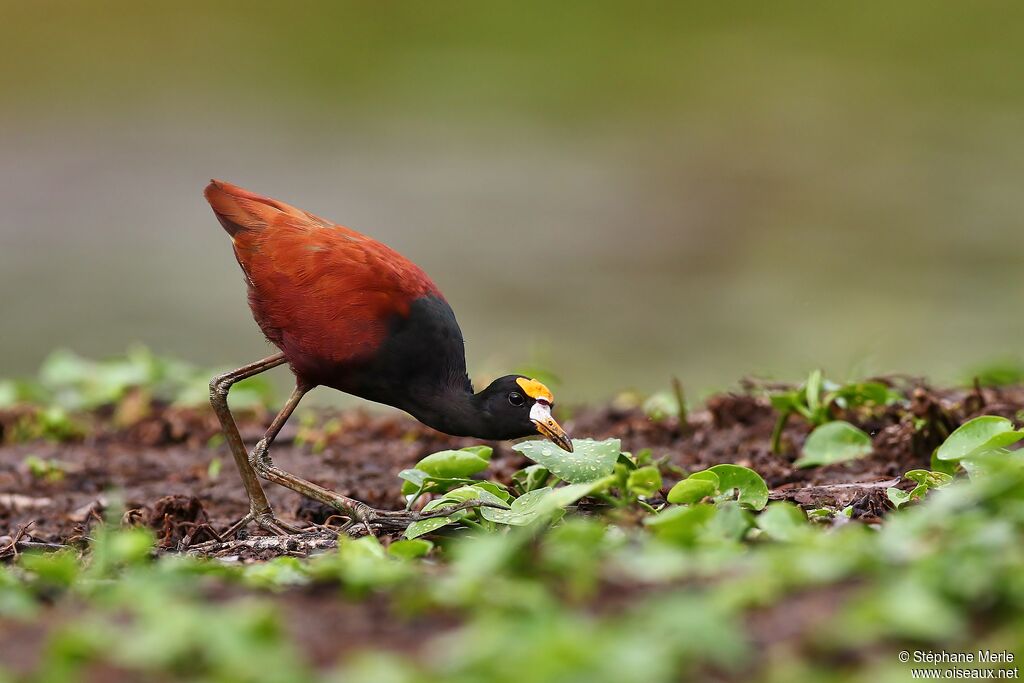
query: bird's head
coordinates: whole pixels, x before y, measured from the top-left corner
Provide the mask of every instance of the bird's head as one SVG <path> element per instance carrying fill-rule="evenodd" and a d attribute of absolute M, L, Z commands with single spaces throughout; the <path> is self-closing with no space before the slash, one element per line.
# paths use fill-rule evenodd
<path fill-rule="evenodd" d="M 485 410 L 489 415 L 492 427 L 502 435 L 498 438 L 519 438 L 540 433 L 564 450 L 572 452 L 572 442 L 566 433 L 551 415 L 554 400 L 551 392 L 542 382 L 520 375 L 508 375 L 495 380 L 480 394 Z"/>

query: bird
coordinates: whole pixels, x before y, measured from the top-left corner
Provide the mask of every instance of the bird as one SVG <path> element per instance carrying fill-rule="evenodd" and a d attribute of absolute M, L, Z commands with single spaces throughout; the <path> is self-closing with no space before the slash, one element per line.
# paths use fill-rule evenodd
<path fill-rule="evenodd" d="M 305 394 L 316 387 L 323 386 L 404 411 L 426 425 L 446 434 L 504 441 L 539 434 L 571 453 L 572 441 L 551 414 L 555 402 L 551 390 L 536 378 L 515 374 L 500 377 L 476 393 L 466 369 L 464 337 L 451 307 L 437 286 L 422 269 L 390 247 L 370 237 L 283 202 L 216 179 L 208 184 L 203 194 L 229 237 L 248 290 L 248 302 L 256 323 L 277 353 L 211 379 L 209 396 L 249 498 L 250 511 L 224 533 L 231 535 L 252 523 L 274 534 L 288 534 L 302 531 L 275 516 L 259 479 L 271 481 L 338 510 L 348 520 L 345 525 L 362 523 L 371 534 L 374 529 L 402 529 L 417 519 L 451 513 L 451 508 L 432 513 L 378 510 L 280 469 L 270 458 L 270 445 Z M 295 389 L 252 452 L 247 452 L 226 401 L 232 384 L 286 363 L 295 377 Z M 459 507 L 481 503 L 473 500 Z"/>

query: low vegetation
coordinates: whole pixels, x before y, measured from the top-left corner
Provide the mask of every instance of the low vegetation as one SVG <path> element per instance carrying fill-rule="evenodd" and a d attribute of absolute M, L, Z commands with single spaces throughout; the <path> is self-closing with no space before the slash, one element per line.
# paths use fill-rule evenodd
<path fill-rule="evenodd" d="M 125 680 L 424 682 L 431 681 L 675 681 L 688 677 L 739 681 L 908 680 L 911 665 L 898 660 L 899 650 L 1024 652 L 1024 459 L 1012 448 L 1024 435 L 1003 413 L 1021 408 L 1005 394 L 987 396 L 979 387 L 946 397 L 884 379 L 839 385 L 814 372 L 800 387 L 748 386 L 730 423 L 709 409 L 687 413 L 679 391 L 626 410 L 629 420 L 607 420 L 615 436 L 575 440 L 573 455 L 542 441 L 524 441 L 502 451 L 483 445 L 443 448 L 394 471 L 395 500 L 425 511 L 476 498 L 491 505 L 413 524 L 402 536 L 339 538 L 336 549 L 255 556 L 160 539 L 159 525 L 141 524 L 111 503 L 79 538 L 34 539 L 23 524 L 0 541 L 0 633 L 20 640 L 0 647 L 0 681 Z M 70 476 L 60 460 L 23 453 L 47 439 L 81 444 L 91 430 L 118 420 L 128 402 L 145 403 L 140 415 L 188 404 L 192 383 L 205 375 L 138 352 L 110 364 L 92 364 L 68 355 L 55 356 L 37 383 L 5 383 L 8 408 L 0 467 L 22 472 L 40 491 L 59 490 Z M 675 445 L 625 450 L 642 440 L 639 429 L 653 430 L 668 443 L 710 449 L 709 435 L 735 431 L 751 438 L 762 455 L 782 462 L 788 479 L 738 448 L 733 462 L 681 458 Z M 292 438 L 309 458 L 320 458 L 354 430 L 343 418 L 307 418 Z M 886 478 L 888 436 L 902 433 L 908 461 L 925 465 Z M 72 428 L 45 429 L 53 408 L 62 407 Z M 253 406 L 270 399 L 264 389 L 253 387 Z M 755 406 L 766 419 L 754 422 L 743 406 Z M 878 472 L 856 470 L 876 459 Z M 204 438 L 196 451 L 217 450 Z M 17 505 L 0 497 L 0 511 Z"/>

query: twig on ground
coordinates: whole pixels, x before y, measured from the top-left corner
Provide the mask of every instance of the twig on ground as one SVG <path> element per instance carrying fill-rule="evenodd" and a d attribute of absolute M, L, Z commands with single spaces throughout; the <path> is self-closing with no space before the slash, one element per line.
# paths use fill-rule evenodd
<path fill-rule="evenodd" d="M 274 551 L 284 554 L 296 554 L 307 555 L 318 550 L 324 550 L 336 548 L 338 544 L 337 534 L 297 534 L 284 536 L 263 536 L 223 541 L 209 541 L 189 547 L 185 552 L 190 555 L 219 556 L 242 549 L 249 549 L 259 551 Z"/>
<path fill-rule="evenodd" d="M 31 520 L 20 527 L 10 542 L 4 548 L 0 549 L 0 558 L 2 558 L 9 554 L 17 558 L 19 544 L 23 543 L 22 539 L 25 535 L 30 527 L 35 524 L 35 520 Z"/>

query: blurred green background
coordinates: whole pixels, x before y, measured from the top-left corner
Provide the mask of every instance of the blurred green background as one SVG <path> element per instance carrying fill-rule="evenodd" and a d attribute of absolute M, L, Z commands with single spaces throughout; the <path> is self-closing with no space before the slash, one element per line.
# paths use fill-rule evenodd
<path fill-rule="evenodd" d="M 1024 213 L 1024 4 L 1003 2 L 797 3 L 473 3 L 469 2 L 19 3 L 4 0 L 0 68 L 0 375 L 31 373 L 50 349 L 64 345 L 91 356 L 119 352 L 134 340 L 199 363 L 238 366 L 270 352 L 248 315 L 240 271 L 200 192 L 209 177 L 223 178 L 365 231 L 404 252 L 433 275 L 459 315 L 476 380 L 525 364 L 548 366 L 563 379 L 559 398 L 593 401 L 623 388 L 659 389 L 676 373 L 695 391 L 728 385 L 749 372 L 789 378 L 820 365 L 836 376 L 897 370 L 950 379 L 991 358 L 1017 357 L 1024 346 L 1021 217 Z"/>

